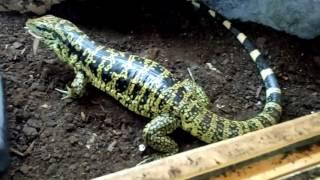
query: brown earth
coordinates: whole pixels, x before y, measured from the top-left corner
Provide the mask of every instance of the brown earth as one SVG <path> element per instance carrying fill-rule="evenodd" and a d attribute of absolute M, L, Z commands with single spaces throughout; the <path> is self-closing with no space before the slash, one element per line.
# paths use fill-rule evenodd
<path fill-rule="evenodd" d="M 1 73 L 6 79 L 6 85 L 10 142 L 12 148 L 17 152 L 12 152 L 12 164 L 10 173 L 11 179 L 86 179 L 99 176 L 133 166 L 142 160 L 143 155 L 153 153 L 150 149 L 144 153 L 139 152 L 138 145 L 142 143 L 142 130 L 147 120 L 129 111 L 104 93 L 92 87 L 88 87 L 88 93 L 83 98 L 75 100 L 60 100 L 61 96 L 54 88 L 64 88 L 73 78 L 73 71 L 59 62 L 53 52 L 42 44 L 36 56 L 32 54 L 32 39 L 23 29 L 26 19 L 34 16 L 9 13 L 0 13 L 0 65 Z M 255 115 L 263 106 L 265 92 L 258 93 L 262 83 L 255 66 L 241 46 L 224 28 L 209 17 L 197 12 L 186 2 L 163 0 L 149 2 L 144 0 L 131 2 L 114 2 L 107 4 L 96 0 L 89 3 L 79 2 L 76 6 L 72 0 L 54 7 L 50 13 L 73 21 L 95 40 L 109 47 L 152 58 L 164 65 L 180 79 L 190 77 L 187 70 L 189 66 L 197 82 L 204 87 L 212 102 L 211 109 L 221 115 L 232 118 L 243 119 Z M 248 35 L 263 53 L 278 76 L 283 92 L 283 103 L 284 111 L 281 121 L 284 121 L 320 110 L 320 53 L 319 49 L 320 39 L 307 41 L 258 25 L 246 23 L 235 23 L 238 28 Z M 193 148 L 204 144 L 179 129 L 173 136 L 178 142 L 182 150 Z M 209 69 L 205 63 L 211 63 L 219 72 Z"/>

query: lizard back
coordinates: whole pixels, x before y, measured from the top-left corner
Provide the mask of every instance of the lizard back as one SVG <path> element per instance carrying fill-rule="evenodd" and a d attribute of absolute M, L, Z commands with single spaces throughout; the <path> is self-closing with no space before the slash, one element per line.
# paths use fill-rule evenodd
<path fill-rule="evenodd" d="M 164 94 L 167 89 L 173 86 L 176 82 L 171 73 L 157 62 L 144 58 L 101 46 L 92 41 L 84 34 L 75 32 L 65 31 L 65 38 L 64 42 L 68 48 L 63 58 L 69 60 L 66 62 L 77 70 L 84 71 L 92 85 L 107 93 L 113 97 L 126 107 L 135 112 L 146 117 L 153 117 L 162 112 L 160 112 L 166 101 Z"/>

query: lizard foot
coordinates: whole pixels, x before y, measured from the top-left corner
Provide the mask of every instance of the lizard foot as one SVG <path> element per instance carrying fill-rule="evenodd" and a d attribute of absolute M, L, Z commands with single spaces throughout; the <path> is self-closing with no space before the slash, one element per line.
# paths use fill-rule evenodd
<path fill-rule="evenodd" d="M 64 95 L 61 99 L 63 100 L 69 98 L 73 98 L 74 96 L 74 94 L 72 90 L 69 86 L 66 86 L 67 90 L 63 90 L 61 89 L 55 88 L 55 90 L 63 94 Z"/>

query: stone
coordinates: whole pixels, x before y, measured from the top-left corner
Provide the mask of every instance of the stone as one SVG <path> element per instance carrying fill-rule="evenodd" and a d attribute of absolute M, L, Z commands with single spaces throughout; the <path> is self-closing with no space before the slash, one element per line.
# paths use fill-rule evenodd
<path fill-rule="evenodd" d="M 281 1 L 277 0 L 245 0 L 247 1 L 239 0 L 199 0 L 202 1 L 210 7 L 216 10 L 225 16 L 230 19 L 238 19 L 245 22 L 248 21 L 265 25 L 273 28 L 277 30 L 286 32 L 305 39 L 311 39 L 320 35 L 320 0 L 310 0 L 306 1 L 300 0 Z M 39 15 L 44 14 L 55 4 L 60 3 L 65 0 L 0 0 L 0 11 L 17 11 L 21 13 L 32 12 Z M 155 51 L 151 53 L 151 56 L 156 58 L 159 54 L 156 48 Z"/>
<path fill-rule="evenodd" d="M 32 12 L 40 15 L 43 14 L 49 10 L 50 10 L 51 6 L 55 4 L 57 4 L 63 1 L 64 0 L 0 0 L 0 11 L 17 11 L 21 13 L 30 12 Z"/>
<path fill-rule="evenodd" d="M 58 164 L 51 164 L 47 169 L 45 173 L 47 175 L 52 175 L 56 173 L 57 169 L 59 169 Z"/>
<path fill-rule="evenodd" d="M 320 1 L 316 0 L 310 0 L 306 1 L 300 0 L 290 0 L 285 1 L 273 0 L 245 0 L 247 1 L 239 0 L 201 0 L 206 4 L 212 8 L 216 10 L 228 18 L 233 19 L 238 19 L 245 22 L 247 21 L 254 22 L 268 26 L 278 30 L 287 32 L 287 33 L 295 35 L 301 38 L 310 39 L 314 38 L 320 34 Z"/>
<path fill-rule="evenodd" d="M 14 49 L 18 49 L 22 47 L 23 45 L 23 44 L 17 41 L 13 43 L 12 46 Z"/>
<path fill-rule="evenodd" d="M 28 120 L 27 123 L 30 127 L 37 128 L 39 128 L 39 130 L 42 126 L 42 122 L 40 120 L 34 119 L 33 120 L 32 118 Z"/>
<path fill-rule="evenodd" d="M 30 171 L 31 167 L 25 164 L 23 164 L 20 168 L 19 170 L 24 174 L 28 174 Z"/>
<path fill-rule="evenodd" d="M 57 122 L 55 120 L 51 120 L 47 119 L 49 120 L 45 121 L 46 126 L 49 127 L 53 127 L 57 125 Z"/>
<path fill-rule="evenodd" d="M 78 139 L 77 137 L 73 136 L 72 136 L 68 138 L 69 143 L 72 145 L 73 145 L 77 144 L 79 140 Z"/>
<path fill-rule="evenodd" d="M 28 125 L 25 125 L 22 130 L 25 135 L 28 136 L 34 136 L 38 134 L 37 130 L 35 128 L 27 126 Z"/>

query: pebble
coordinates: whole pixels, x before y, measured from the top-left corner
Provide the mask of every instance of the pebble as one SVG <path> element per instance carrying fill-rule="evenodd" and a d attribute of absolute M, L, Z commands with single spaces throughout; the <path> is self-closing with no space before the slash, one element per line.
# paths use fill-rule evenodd
<path fill-rule="evenodd" d="M 67 123 L 65 126 L 65 128 L 67 132 L 71 132 L 75 130 L 76 128 L 75 124 L 71 123 Z"/>
<path fill-rule="evenodd" d="M 19 119 L 25 120 L 30 118 L 31 117 L 31 113 L 27 111 L 22 111 L 24 110 L 20 109 L 16 112 L 16 118 Z"/>
<path fill-rule="evenodd" d="M 71 136 L 70 138 L 69 136 L 68 142 L 69 140 L 70 144 L 75 145 L 78 141 L 78 140 L 75 136 Z"/>
<path fill-rule="evenodd" d="M 30 127 L 37 128 L 41 128 L 42 126 L 42 124 L 40 120 L 33 119 L 29 119 L 27 122 L 27 123 Z"/>
<path fill-rule="evenodd" d="M 83 157 L 88 158 L 90 157 L 90 154 L 89 153 L 85 153 L 83 156 Z"/>
<path fill-rule="evenodd" d="M 22 130 L 25 135 L 30 136 L 34 136 L 38 134 L 37 130 L 35 128 L 27 126 L 28 125 L 25 125 Z"/>
<path fill-rule="evenodd" d="M 76 164 L 73 164 L 69 166 L 69 169 L 73 171 L 76 170 L 77 166 Z"/>
<path fill-rule="evenodd" d="M 104 123 L 107 125 L 112 126 L 112 118 L 105 118 Z"/>
<path fill-rule="evenodd" d="M 146 146 L 144 144 L 140 144 L 138 147 L 139 151 L 142 152 L 146 150 Z"/>
<path fill-rule="evenodd" d="M 38 90 L 39 86 L 40 88 L 40 83 L 38 82 L 33 82 L 30 87 L 30 91 L 33 91 Z"/>
<path fill-rule="evenodd" d="M 147 49 L 144 53 L 143 51 L 142 56 L 143 56 L 149 59 L 153 59 L 153 60 L 158 58 L 158 57 L 160 53 L 160 49 L 158 48 L 149 48 L 151 49 Z"/>
<path fill-rule="evenodd" d="M 25 164 L 23 164 L 20 168 L 19 170 L 24 174 L 28 174 L 29 170 L 30 170 L 30 166 L 29 166 Z"/>
<path fill-rule="evenodd" d="M 47 127 L 53 127 L 57 125 L 57 122 L 53 120 L 48 120 L 45 122 Z"/>
<path fill-rule="evenodd" d="M 45 103 L 46 104 L 41 105 L 40 107 L 45 109 L 49 109 L 51 107 L 49 105 Z"/>
<path fill-rule="evenodd" d="M 13 43 L 12 46 L 14 49 L 18 49 L 22 47 L 24 45 L 21 43 L 16 41 L 16 42 Z"/>
<path fill-rule="evenodd" d="M 112 143 L 111 142 L 107 148 L 107 151 L 112 152 L 114 148 L 117 143 L 117 142 L 115 139 Z"/>
<path fill-rule="evenodd" d="M 84 112 L 82 112 L 80 113 L 81 117 L 81 120 L 84 121 L 86 120 L 86 116 Z"/>
<path fill-rule="evenodd" d="M 46 172 L 44 173 L 47 175 L 55 174 L 56 170 L 59 169 L 58 164 L 51 164 L 48 168 Z"/>

